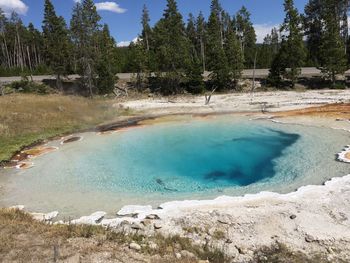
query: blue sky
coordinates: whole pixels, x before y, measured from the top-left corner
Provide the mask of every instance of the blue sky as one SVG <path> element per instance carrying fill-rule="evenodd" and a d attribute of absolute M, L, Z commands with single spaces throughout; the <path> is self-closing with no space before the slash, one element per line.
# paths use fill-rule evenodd
<path fill-rule="evenodd" d="M 143 4 L 146 4 L 150 10 L 151 22 L 153 24 L 161 17 L 166 4 L 166 0 L 94 0 L 99 8 L 99 12 L 102 17 L 102 21 L 108 24 L 112 34 L 120 45 L 124 45 L 136 38 L 141 29 L 140 22 L 140 18 Z M 259 41 L 270 31 L 273 26 L 279 25 L 282 21 L 284 16 L 283 9 L 283 0 L 221 0 L 221 5 L 232 15 L 244 4 L 252 14 L 252 21 L 256 28 Z M 0 7 L 6 11 L 15 10 L 20 13 L 21 17 L 25 23 L 33 22 L 37 28 L 41 28 L 41 24 L 43 17 L 43 10 L 44 0 L 0 0 Z M 178 0 L 178 7 L 186 20 L 189 12 L 191 12 L 196 15 L 202 10 L 207 17 L 209 13 L 210 0 Z M 69 24 L 72 8 L 76 0 L 52 0 L 58 14 L 64 16 Z M 303 11 L 304 6 L 308 0 L 294 0 L 299 11 Z"/>

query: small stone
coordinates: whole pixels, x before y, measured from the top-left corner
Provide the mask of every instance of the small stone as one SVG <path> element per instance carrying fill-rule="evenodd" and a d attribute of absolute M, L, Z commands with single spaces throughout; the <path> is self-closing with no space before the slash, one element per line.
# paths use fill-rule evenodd
<path fill-rule="evenodd" d="M 316 241 L 315 240 L 315 238 L 310 235 L 306 235 L 305 237 L 305 241 L 309 243 L 312 242 Z"/>
<path fill-rule="evenodd" d="M 131 226 L 131 228 L 137 230 L 141 230 L 143 228 L 140 224 L 136 223 L 133 223 Z"/>
<path fill-rule="evenodd" d="M 175 253 L 175 258 L 177 259 L 181 259 L 181 257 L 182 257 L 180 253 Z"/>
<path fill-rule="evenodd" d="M 229 222 L 228 218 L 224 217 L 220 217 L 220 219 L 219 217 L 217 221 L 222 224 L 230 224 L 230 220 Z"/>
<path fill-rule="evenodd" d="M 155 243 L 151 241 L 150 241 L 148 245 L 150 249 L 155 250 L 159 249 L 158 248 L 158 245 Z"/>
<path fill-rule="evenodd" d="M 143 220 L 141 223 L 141 224 L 145 225 L 143 226 L 148 226 L 152 224 L 152 221 L 148 219 Z"/>
<path fill-rule="evenodd" d="M 155 229 L 161 229 L 162 227 L 163 226 L 158 223 L 155 223 L 154 226 Z"/>
<path fill-rule="evenodd" d="M 291 221 L 292 220 L 296 219 L 297 216 L 293 214 L 293 215 L 290 216 Z"/>
<path fill-rule="evenodd" d="M 141 250 L 141 246 L 138 244 L 134 242 L 132 242 L 131 244 L 130 242 L 129 248 L 136 251 L 140 251 Z"/>
<path fill-rule="evenodd" d="M 228 240 L 227 238 L 226 243 L 229 244 L 233 243 L 233 240 L 229 239 Z"/>
<path fill-rule="evenodd" d="M 236 246 L 237 249 L 240 255 L 241 253 L 243 255 L 247 253 L 247 251 L 244 247 L 240 247 Z"/>
<path fill-rule="evenodd" d="M 330 254 L 334 253 L 334 251 L 332 247 L 328 247 L 327 250 L 329 254 L 330 252 Z"/>
<path fill-rule="evenodd" d="M 187 258 L 196 258 L 196 256 L 192 253 L 186 250 L 182 250 L 180 253 L 182 257 Z"/>
<path fill-rule="evenodd" d="M 146 219 L 154 220 L 158 220 L 161 218 L 159 216 L 155 214 L 151 214 L 151 215 L 146 216 Z"/>

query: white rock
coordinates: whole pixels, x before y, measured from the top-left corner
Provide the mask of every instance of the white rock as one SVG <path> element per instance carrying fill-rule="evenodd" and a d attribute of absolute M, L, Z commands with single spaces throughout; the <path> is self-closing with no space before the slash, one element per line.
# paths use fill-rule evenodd
<path fill-rule="evenodd" d="M 152 206 L 148 205 L 148 206 L 129 205 L 127 206 L 122 207 L 122 209 L 117 212 L 117 215 L 120 216 L 126 216 L 137 215 L 141 213 L 150 213 L 152 210 Z"/>
<path fill-rule="evenodd" d="M 30 213 L 35 220 L 42 221 L 51 221 L 58 216 L 59 212 L 58 211 L 54 211 L 52 212 L 44 214 L 46 213 Z"/>
<path fill-rule="evenodd" d="M 150 241 L 148 245 L 150 249 L 155 250 L 159 249 L 158 248 L 158 245 L 155 243 L 151 241 Z"/>
<path fill-rule="evenodd" d="M 350 163 L 350 159 L 346 158 L 346 155 L 349 154 L 350 154 L 350 145 L 349 145 L 347 146 L 346 146 L 344 150 L 338 154 L 338 160 L 346 163 Z"/>
<path fill-rule="evenodd" d="M 100 211 L 94 213 L 89 216 L 84 216 L 78 219 L 74 220 L 71 221 L 72 224 L 88 224 L 95 225 L 99 223 L 103 219 L 106 214 L 106 212 Z"/>
<path fill-rule="evenodd" d="M 132 242 L 131 244 L 130 242 L 129 248 L 134 250 L 139 251 L 141 250 L 141 246 L 138 244 L 134 242 Z"/>
<path fill-rule="evenodd" d="M 175 256 L 177 259 L 181 259 L 182 255 L 181 254 L 177 252 L 176 254 L 175 252 Z"/>
<path fill-rule="evenodd" d="M 20 210 L 20 211 L 24 210 L 25 206 L 23 205 L 15 205 L 17 206 L 13 206 L 9 207 L 9 209 Z"/>
<path fill-rule="evenodd" d="M 162 225 L 158 223 L 155 223 L 154 226 L 155 229 L 161 229 L 162 227 Z"/>

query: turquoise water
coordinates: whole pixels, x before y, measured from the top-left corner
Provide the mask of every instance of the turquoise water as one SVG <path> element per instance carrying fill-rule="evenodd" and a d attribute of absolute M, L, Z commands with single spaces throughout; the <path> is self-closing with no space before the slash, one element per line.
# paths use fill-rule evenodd
<path fill-rule="evenodd" d="M 158 205 L 162 202 L 172 200 L 213 198 L 222 194 L 233 195 L 258 192 L 264 190 L 286 192 L 308 183 L 320 184 L 332 177 L 346 175 L 349 171 L 347 165 L 335 161 L 335 155 L 348 141 L 349 133 L 329 129 L 277 124 L 267 121 L 250 121 L 245 118 L 223 116 L 210 120 L 188 120 L 164 123 L 129 130 L 109 135 L 84 134 L 84 140 L 61 146 L 59 151 L 34 159 L 35 167 L 30 170 L 11 172 L 11 175 L 0 175 L 0 181 L 5 186 L 0 203 L 8 205 L 22 204 L 36 211 L 57 210 L 66 215 L 79 215 L 101 210 L 114 213 L 124 204 L 149 204 Z"/>

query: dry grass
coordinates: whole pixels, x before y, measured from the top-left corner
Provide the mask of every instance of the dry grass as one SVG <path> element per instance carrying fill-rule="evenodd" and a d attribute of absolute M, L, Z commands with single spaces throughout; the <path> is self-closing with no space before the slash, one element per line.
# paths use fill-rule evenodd
<path fill-rule="evenodd" d="M 155 262 L 183 263 L 198 262 L 187 258 L 176 259 L 174 255 L 175 251 L 187 250 L 191 252 L 201 259 L 208 259 L 213 263 L 223 263 L 227 261 L 223 253 L 216 250 L 211 251 L 207 246 L 203 248 L 192 245 L 191 240 L 177 236 L 166 238 L 160 235 L 153 237 L 147 237 L 134 234 L 134 235 L 113 232 L 100 226 L 78 225 L 49 225 L 33 220 L 30 215 L 18 210 L 10 209 L 0 209 L 0 262 L 67 262 L 68 259 L 76 257 L 80 258 L 80 262 Z M 133 251 L 128 248 L 128 244 L 132 241 L 142 245 L 142 251 L 138 252 Z M 150 240 L 158 245 L 157 250 L 151 250 L 147 245 Z"/>
<path fill-rule="evenodd" d="M 127 112 L 121 112 L 112 107 L 113 100 L 96 99 L 92 100 L 86 98 L 74 96 L 49 95 L 45 96 L 27 94 L 14 94 L 0 97 L 0 161 L 10 159 L 14 153 L 23 147 L 31 144 L 51 137 L 92 127 L 103 122 L 114 120 L 120 114 L 127 114 Z"/>

